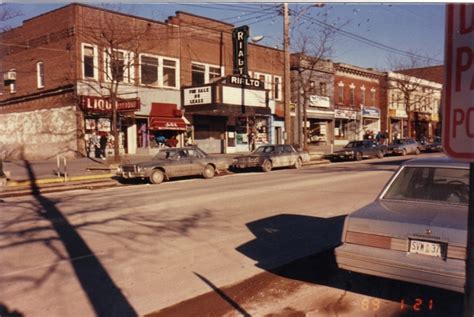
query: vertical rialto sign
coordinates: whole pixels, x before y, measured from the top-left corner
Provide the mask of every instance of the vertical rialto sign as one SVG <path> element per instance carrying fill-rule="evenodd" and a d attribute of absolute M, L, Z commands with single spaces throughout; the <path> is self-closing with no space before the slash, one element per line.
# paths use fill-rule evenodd
<path fill-rule="evenodd" d="M 243 26 L 233 29 L 233 40 L 234 62 L 233 73 L 243 76 L 248 74 L 247 53 L 247 42 L 249 34 L 249 30 L 248 26 Z"/>

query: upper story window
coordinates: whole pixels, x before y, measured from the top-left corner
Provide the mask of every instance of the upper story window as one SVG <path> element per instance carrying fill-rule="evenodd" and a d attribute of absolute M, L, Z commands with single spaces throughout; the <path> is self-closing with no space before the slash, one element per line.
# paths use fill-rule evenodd
<path fill-rule="evenodd" d="M 338 86 L 338 101 L 339 103 L 343 103 L 344 99 L 344 86 L 342 85 L 343 86 Z"/>
<path fill-rule="evenodd" d="M 350 105 L 353 105 L 351 106 L 355 105 L 355 87 L 350 87 Z"/>
<path fill-rule="evenodd" d="M 281 81 L 282 83 L 282 78 L 279 76 L 274 76 L 274 96 L 275 100 L 281 100 L 282 98 L 282 86 Z"/>
<path fill-rule="evenodd" d="M 133 53 L 128 51 L 120 50 L 114 50 L 106 49 L 104 52 L 105 69 L 106 69 L 105 77 L 106 81 L 112 81 L 128 83 L 133 83 L 134 81 Z"/>
<path fill-rule="evenodd" d="M 365 86 L 362 86 L 361 89 L 361 104 L 364 106 L 366 106 L 366 90 Z"/>
<path fill-rule="evenodd" d="M 282 100 L 282 77 L 280 76 L 276 76 L 269 74 L 254 72 L 253 77 L 257 79 L 258 79 L 264 83 L 264 88 L 270 91 L 270 98 L 273 99 L 278 100 Z"/>
<path fill-rule="evenodd" d="M 89 44 L 82 43 L 82 75 L 83 79 L 91 79 L 98 80 L 98 61 L 97 46 Z"/>
<path fill-rule="evenodd" d="M 152 55 L 144 54 L 140 54 L 140 84 L 147 85 L 165 87 L 177 88 L 177 80 L 178 76 L 177 72 L 178 68 L 178 60 Z"/>
<path fill-rule="evenodd" d="M 9 81 L 10 93 L 16 93 L 16 77 L 15 80 L 11 80 Z M 11 69 L 10 68 L 9 73 L 15 73 L 16 75 L 16 71 L 15 69 Z"/>
<path fill-rule="evenodd" d="M 319 85 L 319 92 L 320 96 L 327 96 L 327 84 L 324 82 L 320 82 Z"/>
<path fill-rule="evenodd" d="M 316 93 L 316 82 L 311 80 L 309 83 L 309 94 L 311 95 L 315 95 Z"/>
<path fill-rule="evenodd" d="M 371 106 L 375 107 L 376 105 L 376 91 L 373 87 L 371 90 Z"/>
<path fill-rule="evenodd" d="M 193 86 L 206 84 L 210 83 L 223 76 L 224 72 L 224 68 L 218 66 L 192 62 L 192 84 Z"/>
<path fill-rule="evenodd" d="M 37 88 L 44 88 L 44 63 L 42 62 L 38 62 L 36 63 L 37 77 Z"/>

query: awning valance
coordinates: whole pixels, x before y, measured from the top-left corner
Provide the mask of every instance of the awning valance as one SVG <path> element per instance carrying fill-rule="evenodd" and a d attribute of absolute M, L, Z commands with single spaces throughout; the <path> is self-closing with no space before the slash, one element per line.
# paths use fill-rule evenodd
<path fill-rule="evenodd" d="M 150 120 L 150 125 L 149 129 L 152 130 L 186 130 L 186 125 L 185 121 L 181 118 L 161 117 L 151 117 Z"/>

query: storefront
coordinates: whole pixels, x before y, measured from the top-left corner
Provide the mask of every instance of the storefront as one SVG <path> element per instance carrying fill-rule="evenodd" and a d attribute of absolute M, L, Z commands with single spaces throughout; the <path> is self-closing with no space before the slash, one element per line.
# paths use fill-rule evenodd
<path fill-rule="evenodd" d="M 194 142 L 208 153 L 225 153 L 246 152 L 262 144 L 270 143 L 271 138 L 270 131 L 272 119 L 266 91 L 262 82 L 256 79 L 245 78 L 234 76 L 230 76 L 212 84 L 196 87 L 183 88 L 183 102 L 186 118 L 194 125 Z"/>
<path fill-rule="evenodd" d="M 358 118 L 358 113 L 360 112 L 354 110 L 337 108 L 335 111 L 335 127 L 334 129 L 335 145 L 344 145 L 348 142 L 359 138 L 360 130 L 360 126 Z"/>
<path fill-rule="evenodd" d="M 114 155 L 114 144 L 116 140 L 114 139 L 112 125 L 112 104 L 109 99 L 95 96 L 80 96 L 80 107 L 84 114 L 84 137 L 86 144 L 86 152 L 89 157 L 98 158 L 104 156 L 109 157 Z M 117 113 L 117 127 L 119 134 L 119 147 L 120 155 L 127 153 L 136 146 L 135 139 L 130 137 L 133 133 L 135 128 L 134 117 L 134 112 L 140 110 L 140 100 L 137 98 L 117 101 L 116 105 Z M 103 146 L 105 142 L 105 148 L 103 153 L 100 151 Z"/>
<path fill-rule="evenodd" d="M 315 95 L 311 95 L 309 98 L 308 107 L 306 111 L 307 118 L 308 138 L 307 142 L 314 145 L 327 145 L 334 140 L 334 122 L 335 114 L 334 110 L 330 110 L 330 101 L 329 97 Z"/>
<path fill-rule="evenodd" d="M 376 136 L 379 131 L 382 132 L 381 130 L 380 115 L 380 109 L 372 107 L 362 107 L 362 136 L 360 137 L 364 138 L 364 136 L 371 135 Z"/>
<path fill-rule="evenodd" d="M 397 109 L 389 109 L 389 140 L 392 141 L 396 139 L 402 138 L 407 136 L 408 132 L 407 119 L 408 117 L 405 110 Z"/>
<path fill-rule="evenodd" d="M 148 141 L 147 147 L 151 148 L 155 148 L 175 146 L 182 146 L 192 143 L 192 137 L 191 133 L 192 129 L 187 125 L 184 119 L 182 110 L 175 104 L 165 103 L 153 103 L 152 102 L 147 124 L 148 128 L 148 133 L 143 121 L 142 125 L 139 129 L 138 138 L 142 144 Z"/>
<path fill-rule="evenodd" d="M 413 136 L 415 139 L 420 140 L 426 138 L 432 138 L 433 136 L 432 122 L 431 117 L 431 113 L 421 112 L 413 112 L 413 132 L 414 130 Z"/>

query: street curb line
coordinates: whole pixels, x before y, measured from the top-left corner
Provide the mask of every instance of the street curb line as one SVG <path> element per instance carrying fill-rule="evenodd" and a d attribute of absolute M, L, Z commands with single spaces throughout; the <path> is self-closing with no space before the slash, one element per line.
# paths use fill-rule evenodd
<path fill-rule="evenodd" d="M 103 174 L 86 175 L 80 176 L 72 176 L 67 178 L 68 180 L 67 182 L 62 178 L 51 178 L 37 179 L 34 183 L 39 184 L 64 183 L 87 180 L 104 179 L 110 178 L 116 175 L 115 173 L 107 173 Z M 6 187 L 11 187 L 30 186 L 33 182 L 29 180 L 24 181 L 8 181 Z"/>

